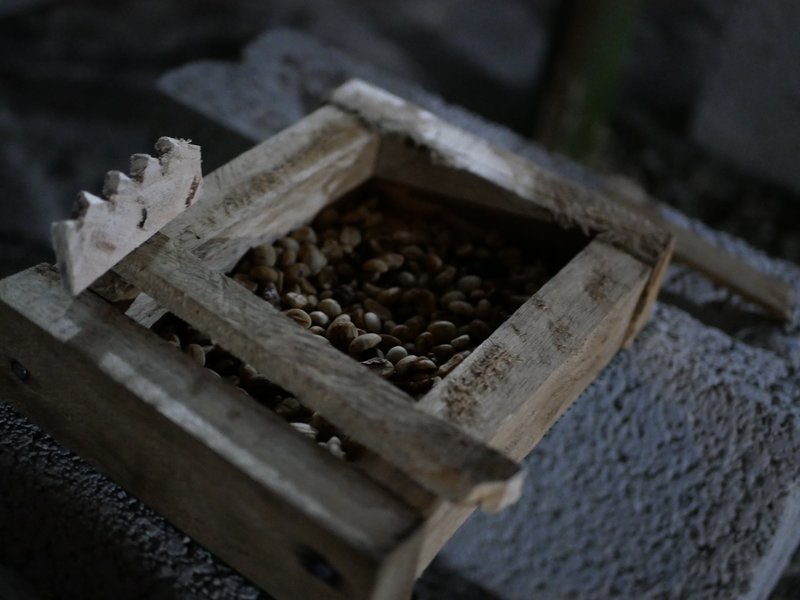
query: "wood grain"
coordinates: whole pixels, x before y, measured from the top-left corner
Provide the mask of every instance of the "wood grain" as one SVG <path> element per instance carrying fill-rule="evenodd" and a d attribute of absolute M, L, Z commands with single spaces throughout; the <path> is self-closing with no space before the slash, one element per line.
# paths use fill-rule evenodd
<path fill-rule="evenodd" d="M 488 511 L 499 510 L 518 499 L 524 474 L 513 461 L 477 442 L 447 421 L 433 417 L 418 409 L 406 394 L 332 347 L 323 339 L 308 332 L 229 278 L 208 269 L 195 257 L 174 247 L 165 236 L 156 236 L 127 257 L 116 269 L 121 276 L 141 289 L 169 310 L 222 343 L 230 351 L 276 383 L 292 392 L 303 403 L 407 474 L 417 483 L 457 504 L 478 505 Z"/>
<path fill-rule="evenodd" d="M 626 178 L 615 177 L 607 179 L 606 192 L 612 198 L 668 231 L 675 237 L 675 256 L 676 260 L 705 275 L 714 282 L 731 290 L 747 300 L 764 308 L 771 317 L 784 322 L 791 322 L 795 303 L 791 287 L 785 282 L 760 271 L 721 248 L 712 244 L 690 230 L 671 221 L 664 216 L 660 203 L 653 199 L 637 184 Z"/>
<path fill-rule="evenodd" d="M 193 203 L 201 187 L 200 148 L 185 141 L 162 137 L 157 142 L 158 159 L 142 153 L 131 156 L 131 177 L 117 171 L 107 173 L 103 192 L 105 199 L 86 192 L 80 192 L 73 219 L 53 223 L 52 230 L 53 243 L 65 287 L 74 297 L 107 272 L 128 253 L 158 231 Z"/>
<path fill-rule="evenodd" d="M 92 463 L 261 586 L 281 598 L 392 599 L 409 596 L 420 538 L 421 520 L 419 513 L 377 484 L 296 433 L 278 417 L 200 367 L 176 349 L 129 320 L 89 292 L 74 300 L 60 287 L 58 275 L 52 267 L 40 266 L 0 281 L 0 354 L 1 358 L 0 391 L 15 407 Z M 330 584 L 308 574 L 300 558 L 312 552 L 323 558 L 340 575 Z M 9 369 L 12 359 L 29 370 L 24 382 Z"/>
<path fill-rule="evenodd" d="M 182 248 L 190 250 L 203 259 L 207 267 L 222 271 L 229 270 L 250 246 L 270 242 L 312 219 L 325 206 L 368 179 L 372 175 L 380 138 L 356 119 L 334 107 L 324 107 L 206 176 L 203 194 L 194 207 L 177 218 L 163 232 Z"/>
<path fill-rule="evenodd" d="M 420 408 L 445 418 L 516 461 L 524 458 L 568 407 L 611 359 L 625 341 L 635 309 L 649 280 L 651 269 L 633 257 L 601 241 L 593 241 L 574 259 L 519 309 L 440 384 L 420 400 Z M 424 568 L 471 512 L 438 500 L 428 519 L 419 570 Z"/>
<path fill-rule="evenodd" d="M 669 234 L 598 193 L 592 192 L 562 176 L 473 135 L 400 98 L 359 80 L 352 80 L 332 93 L 331 103 L 359 117 L 383 136 L 381 152 L 387 147 L 386 138 L 392 136 L 403 145 L 410 164 L 426 164 L 413 155 L 428 154 L 427 164 L 438 165 L 440 173 L 448 170 L 467 174 L 499 187 L 515 198 L 514 205 L 524 201 L 564 227 L 576 227 L 630 253 L 648 265 L 657 265 L 671 239 Z M 379 157 L 375 175 L 383 177 L 398 167 L 399 144 L 394 144 L 391 161 Z"/>
<path fill-rule="evenodd" d="M 227 272 L 251 246 L 271 242 L 310 220 L 325 206 L 367 180 L 372 174 L 379 144 L 379 137 L 352 117 L 333 107 L 323 107 L 297 123 L 232 160 L 205 177 L 203 193 L 192 208 L 176 218 L 162 231 L 177 245 L 203 258 L 206 267 Z M 153 300 L 142 294 L 136 297 L 127 314 L 145 326 L 150 326 L 166 311 Z"/>

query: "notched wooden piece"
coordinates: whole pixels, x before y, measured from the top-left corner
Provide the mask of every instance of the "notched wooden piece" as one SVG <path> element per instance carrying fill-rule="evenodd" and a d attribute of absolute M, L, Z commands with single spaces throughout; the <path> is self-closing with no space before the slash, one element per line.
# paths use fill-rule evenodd
<path fill-rule="evenodd" d="M 74 207 L 71 219 L 52 224 L 52 237 L 64 288 L 75 297 L 108 271 L 130 252 L 148 239 L 194 202 L 202 185 L 200 147 L 186 141 L 162 136 L 155 145 L 158 157 L 138 153 L 131 157 L 130 176 L 118 171 L 109 171 L 104 179 L 103 198 L 85 191 L 80 193 Z"/>

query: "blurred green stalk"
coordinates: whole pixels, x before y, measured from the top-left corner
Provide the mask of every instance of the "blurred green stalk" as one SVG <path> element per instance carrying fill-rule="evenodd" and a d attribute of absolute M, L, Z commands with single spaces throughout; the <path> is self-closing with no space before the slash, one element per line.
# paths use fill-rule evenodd
<path fill-rule="evenodd" d="M 598 146 L 614 105 L 624 59 L 641 6 L 641 0 L 562 0 L 555 22 L 553 42 L 547 63 L 537 113 L 536 138 L 548 148 L 582 162 L 590 162 Z"/>

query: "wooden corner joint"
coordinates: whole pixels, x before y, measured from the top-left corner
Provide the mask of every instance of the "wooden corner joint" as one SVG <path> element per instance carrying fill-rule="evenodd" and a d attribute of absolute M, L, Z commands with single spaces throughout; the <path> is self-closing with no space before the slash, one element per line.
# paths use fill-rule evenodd
<path fill-rule="evenodd" d="M 106 175 L 101 198 L 83 190 L 78 196 L 71 219 L 53 223 L 51 231 L 54 248 L 65 289 L 74 297 L 107 272 L 131 251 L 148 239 L 176 216 L 192 204 L 198 196 L 202 183 L 200 147 L 187 141 L 162 136 L 155 145 L 157 156 L 134 154 L 130 162 L 130 176 L 118 171 L 109 171 Z"/>

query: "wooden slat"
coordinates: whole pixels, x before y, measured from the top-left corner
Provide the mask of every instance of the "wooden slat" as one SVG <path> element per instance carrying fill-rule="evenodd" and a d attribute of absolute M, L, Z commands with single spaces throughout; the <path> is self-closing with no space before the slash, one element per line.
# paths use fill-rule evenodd
<path fill-rule="evenodd" d="M 410 148 L 400 140 L 390 138 L 383 141 L 375 173 L 384 181 L 408 186 L 458 199 L 460 203 L 464 203 L 530 220 L 550 221 L 554 217 L 536 203 L 520 197 L 499 185 L 486 180 L 471 172 L 451 168 L 437 162 L 429 155 L 419 149 Z M 631 342 L 647 321 L 673 253 L 674 241 L 670 238 L 661 240 L 660 256 L 654 260 L 652 274 L 638 306 L 625 343 Z M 459 207 L 454 203 L 454 211 Z M 613 228 L 613 222 L 607 225 Z"/>
<path fill-rule="evenodd" d="M 112 171 L 107 174 L 103 191 L 105 199 L 83 191 L 79 196 L 75 216 L 71 219 L 54 223 L 52 227 L 52 237 L 64 286 L 74 297 L 107 272 L 128 253 L 158 231 L 193 203 L 201 188 L 200 148 L 185 141 L 162 137 L 157 141 L 158 158 L 143 154 L 132 155 L 130 177 L 118 171 Z"/>
<path fill-rule="evenodd" d="M 522 199 L 564 227 L 572 226 L 597 235 L 609 243 L 625 250 L 650 266 L 658 263 L 670 241 L 669 234 L 599 194 L 586 189 L 570 180 L 473 135 L 400 98 L 359 80 L 352 80 L 333 92 L 331 100 L 333 104 L 356 115 L 385 136 L 408 141 L 405 145 L 408 153 L 428 153 L 431 163 L 481 179 L 506 191 L 510 201 L 518 204 Z M 380 156 L 375 175 L 381 176 L 394 165 Z M 382 141 L 381 155 L 387 145 Z"/>
<path fill-rule="evenodd" d="M 312 219 L 322 208 L 369 178 L 372 174 L 380 137 L 351 116 L 334 107 L 323 107 L 302 120 L 204 177 L 204 191 L 194 207 L 177 218 L 163 232 L 182 248 L 191 250 L 203 259 L 207 267 L 218 270 L 228 270 L 253 245 L 270 242 Z"/>
<path fill-rule="evenodd" d="M 649 280 L 651 269 L 633 257 L 600 241 L 594 241 L 519 309 L 440 384 L 420 400 L 420 408 L 447 419 L 515 460 L 524 458 L 574 400 L 591 382 L 619 349 L 626 338 L 633 313 Z M 420 571 L 425 567 L 471 512 L 467 509 L 440 501 L 426 525 L 426 537 L 420 558 Z"/>
<path fill-rule="evenodd" d="M 278 417 L 200 367 L 176 349 L 140 327 L 90 293 L 73 300 L 61 289 L 57 272 L 42 265 L 0 282 L 0 394 L 15 407 L 245 574 L 280 598 L 359 598 L 381 600 L 408 597 L 419 543 L 420 515 L 389 492 L 296 433 Z M 308 574 L 299 557 L 310 549 L 324 559 L 340 574 L 330 585 Z M 23 365 L 29 372 L 25 382 L 15 375 L 13 365 Z"/>
<path fill-rule="evenodd" d="M 625 178 L 608 178 L 606 191 L 610 197 L 665 229 L 675 236 L 675 259 L 703 274 L 716 283 L 729 289 L 766 310 L 769 315 L 783 322 L 789 322 L 793 319 L 794 300 L 791 287 L 785 282 L 760 271 L 721 248 L 714 245 L 690 230 L 671 221 L 663 215 L 661 205 L 634 182 Z"/>
<path fill-rule="evenodd" d="M 228 271 L 250 247 L 263 243 L 269 243 L 300 225 L 307 223 L 324 207 L 371 177 L 379 146 L 379 136 L 354 118 L 333 107 L 323 107 L 296 124 L 279 133 L 205 176 L 202 194 L 192 208 L 180 215 L 162 231 L 183 249 L 192 250 L 209 269 Z M 134 301 L 127 314 L 142 324 L 151 324 L 166 312 L 156 302 L 140 294 Z"/>
<path fill-rule="evenodd" d="M 176 249 L 165 236 L 157 236 L 130 255 L 117 268 L 117 272 L 168 309 L 225 345 L 226 349 L 252 365 L 271 380 L 294 393 L 303 404 L 318 412 L 329 421 L 387 460 L 426 488 L 455 503 L 481 506 L 487 511 L 499 510 L 519 498 L 523 473 L 513 461 L 477 442 L 449 423 L 418 410 L 406 394 L 329 345 L 325 340 L 306 331 L 227 277 L 204 267 L 196 257 Z"/>

